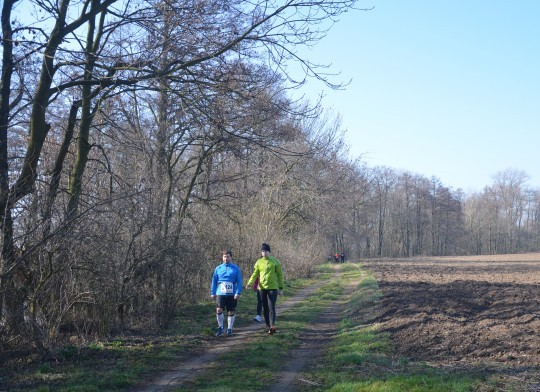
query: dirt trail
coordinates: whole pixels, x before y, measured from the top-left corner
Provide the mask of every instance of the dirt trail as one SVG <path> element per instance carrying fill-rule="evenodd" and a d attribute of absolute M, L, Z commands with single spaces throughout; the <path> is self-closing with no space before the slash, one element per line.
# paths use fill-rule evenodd
<path fill-rule="evenodd" d="M 210 347 L 203 352 L 195 355 L 179 363 L 171 370 L 142 385 L 135 389 L 136 392 L 157 392 L 166 391 L 173 387 L 177 388 L 187 384 L 197 378 L 202 372 L 215 366 L 221 355 L 230 350 L 231 347 L 237 347 L 240 341 L 246 342 L 256 337 L 264 326 L 264 324 L 253 324 L 239 328 L 235 332 L 234 336 L 220 340 L 220 344 Z M 324 348 L 335 332 L 341 315 L 340 307 L 333 303 L 301 337 L 302 342 L 301 346 L 288 355 L 288 359 L 283 368 L 275 378 L 281 381 L 272 387 L 271 391 L 289 391 L 294 390 L 294 382 L 310 382 L 306 380 L 298 380 L 298 374 L 309 362 L 314 360 L 323 353 Z M 294 297 L 281 297 L 276 306 L 277 315 L 305 300 L 309 296 L 327 282 L 323 281 L 299 291 Z M 340 273 L 336 264 L 333 279 L 339 278 Z"/>
<path fill-rule="evenodd" d="M 359 282 L 351 281 L 345 288 L 344 293 L 339 300 L 332 302 L 310 327 L 301 334 L 300 339 L 301 343 L 299 347 L 286 354 L 288 359 L 284 366 L 277 374 L 275 378 L 280 381 L 271 386 L 268 390 L 271 392 L 284 392 L 295 391 L 300 389 L 305 390 L 306 387 L 320 385 L 313 381 L 300 377 L 301 372 L 307 370 L 323 356 L 327 346 L 338 331 L 339 324 L 344 316 L 344 310 L 348 297 L 357 287 Z M 341 272 L 337 270 L 335 278 L 339 279 Z M 339 268 L 335 264 L 334 268 Z"/>

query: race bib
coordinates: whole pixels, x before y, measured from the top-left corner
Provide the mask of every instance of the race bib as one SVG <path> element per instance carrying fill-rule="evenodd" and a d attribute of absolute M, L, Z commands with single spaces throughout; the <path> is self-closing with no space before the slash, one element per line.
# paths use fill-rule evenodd
<path fill-rule="evenodd" d="M 233 283 L 229 282 L 221 282 L 220 285 L 220 289 L 221 293 L 226 294 L 233 294 Z"/>

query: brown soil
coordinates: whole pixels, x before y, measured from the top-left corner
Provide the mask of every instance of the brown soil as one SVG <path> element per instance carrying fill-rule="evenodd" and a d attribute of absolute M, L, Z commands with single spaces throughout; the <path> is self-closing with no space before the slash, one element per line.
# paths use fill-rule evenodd
<path fill-rule="evenodd" d="M 538 254 L 464 257 L 439 257 L 390 260 L 383 259 L 367 261 L 367 267 L 374 273 L 383 296 L 380 313 L 372 322 L 380 324 L 380 331 L 389 332 L 398 355 L 414 360 L 422 360 L 438 366 L 449 366 L 467 369 L 479 369 L 505 373 L 521 380 L 528 380 L 529 390 L 540 390 L 538 375 L 540 366 L 540 258 Z"/>

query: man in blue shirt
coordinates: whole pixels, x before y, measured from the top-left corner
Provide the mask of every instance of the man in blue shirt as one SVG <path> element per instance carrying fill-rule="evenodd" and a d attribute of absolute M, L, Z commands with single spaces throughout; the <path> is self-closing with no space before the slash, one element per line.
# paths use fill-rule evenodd
<path fill-rule="evenodd" d="M 242 291 L 242 275 L 239 267 L 232 262 L 232 253 L 229 249 L 222 252 L 222 263 L 215 268 L 212 279 L 211 288 L 211 296 L 217 303 L 216 314 L 218 325 L 218 329 L 216 336 L 222 336 L 224 331 L 224 316 L 223 311 L 227 308 L 227 335 L 232 337 L 233 326 L 235 318 L 235 313 L 238 299 Z"/>

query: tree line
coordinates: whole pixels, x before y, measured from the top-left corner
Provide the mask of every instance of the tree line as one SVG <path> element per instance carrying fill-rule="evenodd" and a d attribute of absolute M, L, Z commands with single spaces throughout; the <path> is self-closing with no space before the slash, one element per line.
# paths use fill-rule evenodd
<path fill-rule="evenodd" d="M 539 250 L 538 192 L 526 188 L 527 174 L 510 169 L 499 174 L 494 184 L 475 196 L 443 186 L 439 180 L 384 167 L 372 168 L 349 156 L 339 116 L 324 110 L 318 102 L 291 99 L 289 91 L 302 85 L 308 76 L 337 88 L 326 67 L 297 56 L 297 47 L 316 44 L 342 13 L 353 9 L 356 1 L 258 1 L 214 0 L 172 1 L 62 0 L 58 2 L 5 0 L 2 6 L 2 70 L 0 92 L 0 207 L 1 217 L 0 302 L 0 345 L 8 349 L 30 343 L 38 349 L 52 349 L 64 332 L 79 337 L 102 336 L 128 328 L 168 327 L 179 306 L 208 297 L 209 278 L 223 248 L 229 248 L 245 274 L 249 273 L 262 241 L 270 242 L 283 262 L 288 277 L 307 277 L 328 254 L 343 250 L 351 258 L 520 252 Z M 306 78 L 291 75 L 286 67 L 296 61 Z"/>

